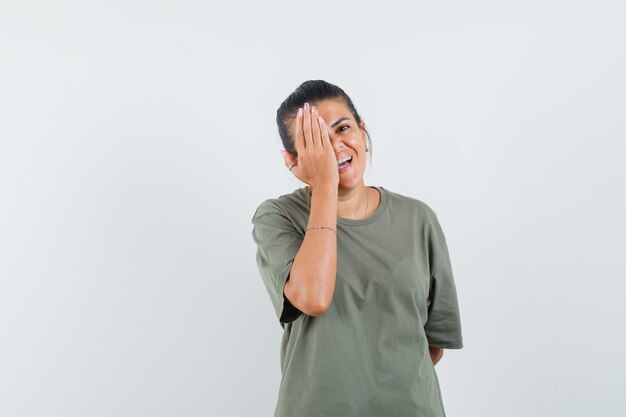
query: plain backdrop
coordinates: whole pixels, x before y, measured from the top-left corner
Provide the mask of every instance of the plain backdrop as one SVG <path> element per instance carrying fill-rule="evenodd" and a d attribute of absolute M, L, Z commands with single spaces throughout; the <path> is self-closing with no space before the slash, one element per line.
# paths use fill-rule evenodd
<path fill-rule="evenodd" d="M 625 305 L 626 193 L 626 4 L 622 0 L 385 2 L 327 1 L 1 1 L 0 8 L 0 415 L 8 417 L 189 416 L 273 416 L 280 380 L 279 349 L 282 330 L 256 267 L 251 218 L 260 202 L 303 186 L 283 165 L 275 119 L 277 106 L 305 79 L 323 79 L 341 86 L 352 98 L 371 132 L 373 157 L 365 182 L 422 200 L 436 211 L 448 241 L 459 296 L 465 348 L 446 351 L 437 368 L 448 417 L 623 416 L 626 412 Z"/>

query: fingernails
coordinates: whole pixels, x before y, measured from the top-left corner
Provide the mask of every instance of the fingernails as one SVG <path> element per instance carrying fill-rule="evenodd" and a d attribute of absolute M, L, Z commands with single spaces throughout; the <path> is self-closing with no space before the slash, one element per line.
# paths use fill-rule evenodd
<path fill-rule="evenodd" d="M 310 103 L 306 102 L 304 104 L 304 109 L 305 111 L 309 110 L 309 104 Z"/>
<path fill-rule="evenodd" d="M 298 108 L 297 116 L 300 117 L 302 114 L 302 108 Z"/>
<path fill-rule="evenodd" d="M 311 109 L 311 110 L 313 113 L 317 112 L 316 107 L 313 105 Z"/>

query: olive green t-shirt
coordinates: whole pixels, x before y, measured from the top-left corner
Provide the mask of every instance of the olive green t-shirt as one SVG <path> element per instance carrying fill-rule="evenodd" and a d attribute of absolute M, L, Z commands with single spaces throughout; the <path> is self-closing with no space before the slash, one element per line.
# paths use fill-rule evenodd
<path fill-rule="evenodd" d="M 295 308 L 284 295 L 284 286 L 289 277 L 290 268 L 303 240 L 310 211 L 310 197 L 306 187 L 263 202 L 253 215 L 253 238 L 257 245 L 257 265 L 283 330 L 280 359 L 283 373 L 274 417 L 443 417 L 445 413 L 437 375 L 429 354 L 429 346 L 453 349 L 463 348 L 458 300 L 446 240 L 435 213 L 426 203 L 376 186 L 382 198 L 374 213 L 365 219 L 357 220 L 337 217 L 337 275 L 332 302 L 327 311 L 319 317 L 310 316 Z"/>

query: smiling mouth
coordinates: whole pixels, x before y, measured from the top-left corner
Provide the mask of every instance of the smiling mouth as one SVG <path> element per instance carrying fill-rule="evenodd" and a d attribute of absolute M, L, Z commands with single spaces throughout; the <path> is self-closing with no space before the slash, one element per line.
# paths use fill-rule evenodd
<path fill-rule="evenodd" d="M 352 159 L 352 157 L 347 158 L 349 159 L 342 160 L 344 161 L 338 164 L 338 169 L 341 169 L 346 167 L 351 163 Z"/>

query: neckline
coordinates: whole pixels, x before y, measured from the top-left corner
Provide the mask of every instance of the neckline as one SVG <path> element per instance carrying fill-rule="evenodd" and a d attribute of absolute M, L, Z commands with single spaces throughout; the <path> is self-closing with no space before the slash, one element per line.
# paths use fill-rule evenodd
<path fill-rule="evenodd" d="M 367 186 L 375 189 L 380 193 L 380 201 L 378 206 L 374 212 L 368 217 L 363 219 L 351 219 L 337 216 L 337 223 L 340 224 L 353 226 L 370 224 L 379 218 L 383 213 L 386 207 L 387 203 L 387 196 L 386 191 L 383 187 L 379 186 Z M 310 210 L 310 194 L 309 194 L 306 186 L 300 189 L 305 197 L 305 198 Z"/>

